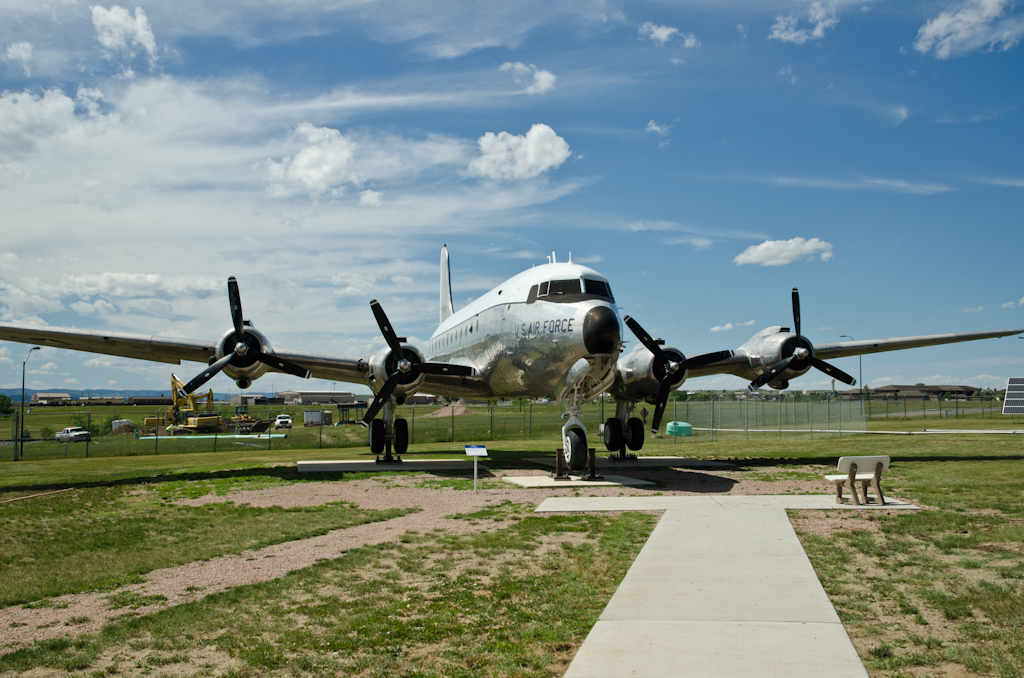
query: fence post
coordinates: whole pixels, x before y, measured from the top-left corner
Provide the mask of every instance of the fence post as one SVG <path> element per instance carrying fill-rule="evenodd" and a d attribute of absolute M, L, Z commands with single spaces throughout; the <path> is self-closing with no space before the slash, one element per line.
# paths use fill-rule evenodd
<path fill-rule="evenodd" d="M 777 398 L 778 408 L 778 439 L 781 440 L 781 435 L 783 415 L 783 409 L 784 401 L 780 402 Z M 784 396 L 780 396 L 781 399 L 784 399 Z"/>
<path fill-rule="evenodd" d="M 677 421 L 677 410 L 678 400 L 674 398 L 673 403 L 673 422 Z M 678 436 L 674 430 L 673 437 L 673 444 L 676 444 L 676 440 Z M 602 396 L 602 424 L 603 422 L 603 398 Z"/>
<path fill-rule="evenodd" d="M 494 412 L 495 402 L 491 401 L 489 404 L 489 412 L 490 426 L 489 424 L 490 432 L 490 440 L 494 441 Z"/>
<path fill-rule="evenodd" d="M 410 444 L 414 444 L 415 436 L 415 405 L 412 406 L 411 423 L 410 440 Z"/>
<path fill-rule="evenodd" d="M 813 439 L 813 397 L 810 395 L 808 395 L 808 419 L 809 435 L 809 439 Z"/>
<path fill-rule="evenodd" d="M 922 394 L 922 419 L 926 419 L 926 404 L 925 399 L 926 395 Z"/>
<path fill-rule="evenodd" d="M 19 425 L 20 423 L 20 412 L 16 409 L 14 413 L 12 436 L 13 457 L 13 461 L 18 461 L 18 438 L 20 437 L 17 433 L 21 430 Z"/>
<path fill-rule="evenodd" d="M 160 408 L 157 413 L 156 419 L 156 423 L 154 437 L 154 454 L 158 456 L 158 445 L 159 431 L 161 427 L 162 419 L 162 412 L 163 408 Z"/>
<path fill-rule="evenodd" d="M 455 441 L 455 422 L 454 418 L 455 414 L 455 404 L 450 402 L 451 414 L 451 442 L 454 443 Z"/>
<path fill-rule="evenodd" d="M 532 409 L 533 401 L 531 400 L 529 404 L 529 438 L 533 439 L 532 438 Z"/>
<path fill-rule="evenodd" d="M 272 405 L 268 414 L 268 418 L 270 422 L 268 425 L 268 451 L 272 449 L 272 438 L 274 427 L 273 411 L 274 407 Z"/>
<path fill-rule="evenodd" d="M 89 454 L 89 447 L 91 443 L 91 415 L 92 409 L 91 407 L 87 415 L 87 424 L 86 429 L 90 432 L 90 436 L 86 442 L 85 453 L 85 457 L 88 458 Z"/>
<path fill-rule="evenodd" d="M 838 411 L 839 409 L 838 417 L 839 437 L 843 436 L 842 435 L 842 397 L 840 394 L 838 404 Z"/>
<path fill-rule="evenodd" d="M 322 450 L 322 434 L 324 414 L 324 408 L 322 407 L 321 412 L 319 431 L 319 443 L 318 447 Z"/>

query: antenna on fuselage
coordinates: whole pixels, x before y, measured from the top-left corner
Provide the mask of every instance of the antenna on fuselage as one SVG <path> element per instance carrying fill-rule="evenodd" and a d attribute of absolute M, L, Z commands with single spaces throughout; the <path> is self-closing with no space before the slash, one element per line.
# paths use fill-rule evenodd
<path fill-rule="evenodd" d="M 556 258 L 555 252 L 553 250 L 551 257 L 551 263 L 557 263 Z"/>
<path fill-rule="evenodd" d="M 568 263 L 572 264 L 571 254 L 572 254 L 570 250 L 569 254 Z"/>

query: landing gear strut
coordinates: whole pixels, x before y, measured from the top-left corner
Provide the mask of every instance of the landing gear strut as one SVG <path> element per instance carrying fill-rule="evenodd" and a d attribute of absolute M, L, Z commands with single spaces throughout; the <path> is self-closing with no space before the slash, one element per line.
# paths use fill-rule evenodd
<path fill-rule="evenodd" d="M 636 459 L 636 454 L 627 454 L 626 449 L 636 452 L 644 446 L 644 427 L 641 419 L 629 416 L 635 407 L 635 401 L 616 401 L 616 416 L 608 419 L 604 425 L 604 442 L 607 449 L 618 454 L 609 457 L 614 460 L 621 460 Z"/>
<path fill-rule="evenodd" d="M 376 463 L 402 463 L 401 455 L 407 452 L 409 441 L 408 420 L 395 418 L 395 412 L 396 404 L 394 398 L 389 398 L 383 406 L 381 419 L 374 419 L 369 422 L 369 440 L 370 450 L 376 457 Z M 396 457 L 392 453 L 392 448 L 394 450 Z M 384 454 L 383 458 L 379 455 Z"/>

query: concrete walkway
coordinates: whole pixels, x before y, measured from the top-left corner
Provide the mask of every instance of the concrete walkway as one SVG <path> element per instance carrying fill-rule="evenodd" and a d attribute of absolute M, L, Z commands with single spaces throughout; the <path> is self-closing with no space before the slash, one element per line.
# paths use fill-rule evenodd
<path fill-rule="evenodd" d="M 565 678 L 675 677 L 788 678 L 814 676 L 866 678 L 868 674 L 819 581 L 784 511 L 788 508 L 845 508 L 834 503 L 834 496 L 768 496 L 555 498 L 544 501 L 537 511 L 641 510 L 662 509 L 666 511 L 571 664 Z M 917 508 L 903 502 L 885 508 Z"/>

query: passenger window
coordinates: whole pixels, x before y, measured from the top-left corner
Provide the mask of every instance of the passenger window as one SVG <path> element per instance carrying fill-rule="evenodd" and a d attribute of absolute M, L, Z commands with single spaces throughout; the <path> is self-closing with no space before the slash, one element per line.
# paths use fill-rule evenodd
<path fill-rule="evenodd" d="M 535 285 L 530 288 L 528 296 L 526 303 L 531 304 L 535 302 L 537 298 L 538 294 L 538 287 L 539 286 Z"/>
<path fill-rule="evenodd" d="M 581 287 L 579 278 L 572 280 L 568 280 L 550 281 L 549 290 L 548 294 L 552 296 L 556 295 L 581 294 Z"/>

